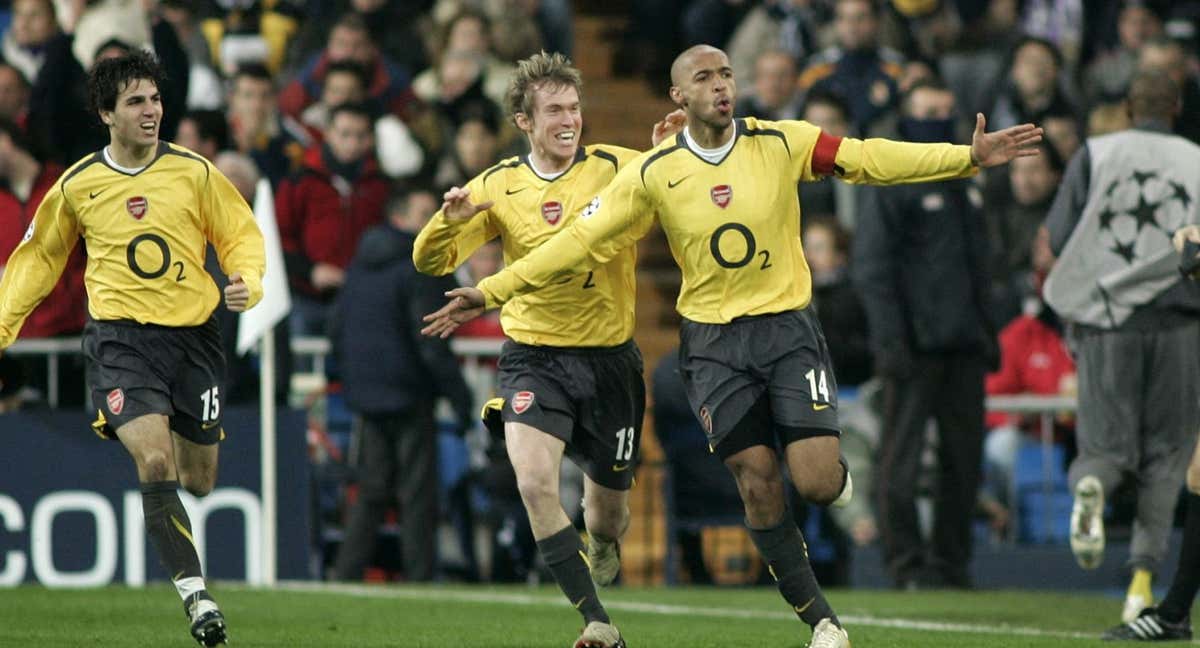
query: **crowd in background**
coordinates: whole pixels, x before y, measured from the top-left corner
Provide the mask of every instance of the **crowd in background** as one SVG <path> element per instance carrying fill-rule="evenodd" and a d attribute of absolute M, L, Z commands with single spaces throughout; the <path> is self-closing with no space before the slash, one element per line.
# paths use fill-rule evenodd
<path fill-rule="evenodd" d="M 942 499 L 953 515 L 972 517 L 981 510 L 999 533 L 1010 525 L 1005 498 L 1016 446 L 1033 425 L 1021 417 L 990 415 L 984 460 L 967 466 L 945 433 L 983 406 L 983 390 L 953 398 L 967 413 L 922 406 L 889 415 L 875 396 L 937 369 L 953 387 L 957 371 L 987 371 L 986 393 L 1073 394 L 1075 370 L 1056 316 L 1041 302 L 1041 284 L 1055 261 L 1042 226 L 1065 168 L 1086 138 L 1130 127 L 1123 101 L 1130 79 L 1138 69 L 1161 69 L 1183 88 L 1177 133 L 1200 143 L 1200 1 L 1046 0 L 640 0 L 629 4 L 629 21 L 612 64 L 616 73 L 642 75 L 664 94 L 670 61 L 684 46 L 704 42 L 727 49 L 739 83 L 738 116 L 808 120 L 832 135 L 966 143 L 977 112 L 986 114 L 990 130 L 1030 121 L 1046 128 L 1040 156 L 1018 159 L 973 181 L 939 187 L 859 189 L 829 179 L 800 186 L 805 251 L 813 274 L 814 299 L 844 393 L 854 395 L 842 414 L 848 458 L 865 492 L 880 443 L 881 416 L 923 438 L 931 417 L 941 429 Z M 252 202 L 259 177 L 271 182 L 294 310 L 280 335 L 327 335 L 335 323 L 335 305 L 365 232 L 379 226 L 412 229 L 436 210 L 442 190 L 464 182 L 527 144 L 500 107 L 515 61 L 542 49 L 573 54 L 573 6 L 568 0 L 13 0 L 0 8 L 0 263 L 19 243 L 42 196 L 68 165 L 106 145 L 109 136 L 87 110 L 84 79 L 96 61 L 138 48 L 152 48 L 167 69 L 162 136 L 213 160 Z M 78 248 L 59 286 L 26 324 L 22 338 L 78 334 L 84 325 L 83 251 Z M 853 544 L 871 544 L 880 535 L 876 515 L 866 501 L 835 520 Z M 503 263 L 498 245 L 483 247 L 456 277 L 474 283 Z M 253 399 L 256 370 L 245 362 L 230 375 L 233 399 Z M 18 374 L 38 369 L 9 365 L 0 386 L 0 411 L 11 405 Z M 905 464 L 914 490 L 923 488 L 920 452 Z M 494 317 L 461 334 L 499 336 Z M 909 276 L 915 285 L 881 291 L 884 277 Z M 942 574 L 945 584 L 959 584 L 961 561 Z M 982 472 L 985 485 L 978 497 L 955 486 L 976 483 Z M 1057 434 L 1069 444 L 1072 420 L 1060 417 Z M 231 349 L 235 321 L 224 322 Z M 938 286 L 935 300 L 918 286 Z M 686 446 L 664 437 L 668 451 Z"/>

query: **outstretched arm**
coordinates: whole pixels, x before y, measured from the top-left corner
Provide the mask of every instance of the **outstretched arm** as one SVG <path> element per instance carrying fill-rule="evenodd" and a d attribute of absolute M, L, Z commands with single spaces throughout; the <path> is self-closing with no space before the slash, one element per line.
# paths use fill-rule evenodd
<path fill-rule="evenodd" d="M 484 310 L 501 306 L 517 296 L 533 291 L 579 272 L 583 269 L 606 263 L 641 238 L 653 223 L 654 211 L 641 180 L 639 164 L 631 163 L 623 168 L 613 181 L 583 211 L 570 226 L 557 234 L 527 255 L 495 274 L 482 280 L 476 288 L 459 288 L 445 293 L 451 300 L 445 307 L 426 317 L 425 334 L 446 337 L 462 323 L 480 315 Z"/>

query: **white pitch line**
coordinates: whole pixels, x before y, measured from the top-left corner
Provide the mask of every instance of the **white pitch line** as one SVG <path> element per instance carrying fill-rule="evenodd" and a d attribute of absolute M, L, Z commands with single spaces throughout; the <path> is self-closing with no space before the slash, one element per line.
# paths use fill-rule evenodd
<path fill-rule="evenodd" d="M 490 591 L 441 590 L 436 587 L 422 588 L 407 586 L 375 586 L 297 581 L 290 581 L 278 584 L 278 589 L 297 592 L 337 594 L 370 598 L 486 603 L 526 606 L 560 607 L 566 603 L 557 597 Z M 1022 636 L 1082 640 L 1099 640 L 1098 633 L 1059 631 L 1017 626 L 953 623 L 897 618 L 887 618 L 864 615 L 839 615 L 840 619 L 849 626 L 858 626 L 949 633 Z M 669 616 L 779 620 L 794 620 L 796 615 L 787 612 L 746 609 L 728 609 L 681 605 L 615 601 L 605 601 L 605 607 L 610 610 Z"/>

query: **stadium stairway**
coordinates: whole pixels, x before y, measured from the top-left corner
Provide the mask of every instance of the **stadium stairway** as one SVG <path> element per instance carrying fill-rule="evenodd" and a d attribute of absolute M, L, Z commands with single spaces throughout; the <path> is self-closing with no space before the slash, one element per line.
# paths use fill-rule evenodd
<path fill-rule="evenodd" d="M 648 149 L 653 125 L 674 108 L 667 98 L 667 87 L 656 93 L 640 78 L 618 78 L 612 72 L 612 60 L 625 19 L 613 14 L 613 7 L 600 7 L 595 3 L 583 3 L 576 17 L 575 61 L 584 76 L 584 142 L 613 144 L 640 150 Z M 637 484 L 631 499 L 631 525 L 622 547 L 623 577 L 630 584 L 663 583 L 663 562 L 665 555 L 665 528 L 662 498 L 662 451 L 653 434 L 651 417 L 648 410 L 641 447 L 642 463 L 636 476 Z M 661 231 L 656 229 L 639 244 L 637 320 L 635 336 L 644 356 L 647 381 L 663 355 L 673 350 L 678 342 L 678 320 L 674 313 L 674 303 L 679 287 L 679 277 Z"/>

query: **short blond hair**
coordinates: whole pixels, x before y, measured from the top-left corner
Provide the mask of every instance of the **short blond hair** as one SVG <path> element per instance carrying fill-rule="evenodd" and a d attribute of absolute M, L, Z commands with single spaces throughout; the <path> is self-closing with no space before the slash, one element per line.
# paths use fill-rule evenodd
<path fill-rule="evenodd" d="M 572 87 L 581 93 L 582 79 L 579 69 L 575 68 L 569 58 L 560 53 L 551 54 L 542 51 L 519 62 L 508 89 L 505 100 L 506 110 L 514 121 L 517 113 L 523 113 L 532 119 L 534 96 L 537 89 Z"/>

